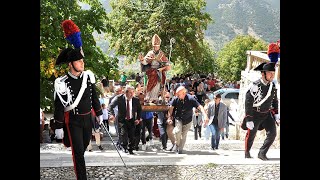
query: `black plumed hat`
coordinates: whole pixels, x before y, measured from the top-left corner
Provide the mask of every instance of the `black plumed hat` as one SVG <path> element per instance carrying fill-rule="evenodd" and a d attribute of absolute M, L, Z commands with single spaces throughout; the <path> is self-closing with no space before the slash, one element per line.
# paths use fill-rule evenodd
<path fill-rule="evenodd" d="M 254 69 L 254 70 L 259 71 L 275 71 L 275 64 L 277 63 L 271 62 L 264 62 L 262 63 L 255 68 Z"/>
<path fill-rule="evenodd" d="M 83 54 L 82 56 L 81 49 L 79 48 L 74 49 L 72 48 L 67 48 L 63 50 L 62 50 L 59 55 L 57 59 L 55 64 L 58 65 L 65 63 L 70 63 L 68 62 L 76 61 L 82 59 L 83 59 Z"/>

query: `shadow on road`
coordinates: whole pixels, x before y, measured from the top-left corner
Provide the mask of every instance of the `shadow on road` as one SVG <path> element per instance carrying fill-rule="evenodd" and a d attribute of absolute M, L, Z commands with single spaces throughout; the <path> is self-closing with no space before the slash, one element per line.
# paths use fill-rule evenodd
<path fill-rule="evenodd" d="M 220 154 L 216 152 L 202 151 L 183 151 L 183 154 L 192 155 L 218 155 Z"/>

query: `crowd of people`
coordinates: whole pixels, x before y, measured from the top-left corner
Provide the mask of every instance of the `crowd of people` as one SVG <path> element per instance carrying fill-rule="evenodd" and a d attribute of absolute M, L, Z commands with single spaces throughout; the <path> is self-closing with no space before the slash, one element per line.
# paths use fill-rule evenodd
<path fill-rule="evenodd" d="M 115 86 L 119 93 L 115 98 L 111 100 L 109 106 L 108 104 L 109 123 L 114 123 L 115 125 L 117 136 L 119 137 L 118 148 L 122 150 L 126 153 L 133 154 L 134 150 L 139 150 L 139 144 L 141 141 L 141 149 L 146 150 L 148 146 L 154 144 L 155 132 L 154 126 L 157 125 L 159 132 L 159 139 L 162 143 L 162 149 L 170 151 L 176 151 L 176 153 L 182 153 L 183 146 L 186 138 L 186 134 L 193 123 L 191 117 L 195 108 L 203 109 L 203 115 L 205 112 L 202 106 L 195 97 L 190 94 L 184 86 L 177 87 L 174 93 L 176 95 L 171 96 L 169 92 L 165 92 L 165 103 L 168 105 L 175 102 L 178 110 L 183 114 L 184 110 L 180 108 L 181 103 L 177 95 L 181 93 L 180 98 L 186 98 L 186 102 L 190 103 L 187 116 L 181 116 L 181 118 L 185 120 L 188 125 L 185 129 L 181 119 L 173 122 L 172 117 L 178 115 L 169 115 L 172 110 L 167 111 L 154 112 L 144 111 L 141 108 L 144 102 L 139 100 L 139 95 L 143 94 L 139 88 L 143 87 L 138 81 L 135 89 L 133 86 L 127 85 L 123 87 L 121 86 Z M 132 99 L 131 107 L 126 107 L 127 104 L 126 99 Z M 168 138 L 172 145 L 167 149 L 167 144 Z M 127 117 L 127 108 L 132 111 Z M 174 131 L 174 130 L 176 126 L 182 128 Z M 171 104 L 173 110 L 175 104 Z M 177 136 L 174 134 L 181 132 Z M 101 98 L 105 100 L 109 98 Z M 161 93 L 157 96 L 160 97 Z M 137 117 L 134 117 L 135 113 Z M 180 143 L 181 140 L 184 143 Z"/>
<path fill-rule="evenodd" d="M 201 138 L 201 129 L 205 129 L 205 139 L 209 139 L 211 133 L 211 147 L 213 150 L 219 148 L 220 137 L 222 139 L 229 138 L 229 126 L 234 124 L 234 119 L 229 111 L 229 108 L 221 100 L 221 94 L 215 94 L 212 101 L 206 96 L 206 92 L 213 91 L 221 87 L 217 86 L 217 81 L 214 80 L 213 87 L 209 80 L 213 80 L 212 76 L 209 75 L 206 77 L 195 79 L 190 76 L 184 77 L 174 77 L 165 84 L 168 88 L 164 95 L 166 104 L 170 106 L 169 112 L 153 112 L 153 118 L 157 118 L 157 123 L 160 133 L 160 137 L 159 139 L 162 143 L 163 149 L 171 151 L 173 150 L 177 153 L 182 153 L 183 148 L 185 141 L 186 134 L 191 127 L 193 127 L 194 135 L 195 139 Z M 257 81 L 265 82 L 272 91 L 271 95 L 267 93 L 268 102 L 260 102 L 260 106 L 266 103 L 265 107 L 270 107 L 262 113 L 272 112 L 273 119 L 279 120 L 277 109 L 278 108 L 277 103 L 276 88 L 268 85 L 271 84 L 274 76 L 275 67 L 273 63 L 268 63 L 269 69 L 264 70 L 256 69 L 254 70 L 261 71 L 262 78 Z M 146 112 L 141 111 L 141 127 L 138 129 L 141 134 L 134 137 L 140 137 L 142 144 L 142 150 L 146 149 L 145 142 L 150 140 L 152 145 L 152 135 L 150 138 L 150 120 L 152 116 L 145 117 Z M 144 91 L 143 83 L 139 81 L 136 86 L 136 92 L 135 96 L 140 100 L 140 105 L 145 105 L 144 101 L 139 97 Z M 257 95 L 252 95 L 252 91 L 262 97 L 264 93 L 257 93 L 260 91 L 264 91 L 264 89 L 247 91 L 251 97 L 246 97 L 246 102 L 250 102 L 249 98 L 253 98 L 255 102 L 263 100 L 260 96 L 259 100 Z M 267 150 L 264 150 L 259 157 L 264 160 L 266 160 L 265 155 Z M 266 72 L 271 73 L 270 77 L 266 80 L 263 79 Z M 168 149 L 167 144 L 168 138 L 172 144 Z M 202 97 L 198 92 L 201 91 L 206 91 Z M 251 158 L 247 150 L 245 158 Z M 251 112 L 248 111 L 245 119 L 249 119 L 250 115 L 247 115 Z M 139 151 L 136 141 L 134 149 Z M 148 130 L 149 137 L 144 135 L 146 130 Z M 158 95 L 159 99 L 162 97 L 162 90 Z M 265 129 L 261 123 L 259 129 L 260 130 Z M 270 96 L 274 96 L 272 103 L 268 104 L 271 102 Z M 269 146 L 269 142 L 273 142 L 272 138 L 271 139 L 266 146 Z M 250 109 L 250 106 L 246 105 L 246 109 Z M 272 136 L 273 138 L 274 133 L 272 129 Z M 248 137 L 252 138 L 249 132 Z M 249 141 L 254 141 L 251 139 L 246 139 Z M 266 130 L 269 129 L 267 124 Z M 140 142 L 139 138 L 135 138 Z M 245 131 L 247 125 L 245 124 Z M 264 62 L 261 66 L 265 65 Z M 261 111 L 256 112 L 261 113 Z"/>
<path fill-rule="evenodd" d="M 142 70 L 148 77 L 147 85 L 142 78 L 136 78 L 135 86 L 128 84 L 126 73 L 122 72 L 119 86 L 110 88 L 107 76 L 100 82 L 103 90 L 99 96 L 96 85 L 96 80 L 92 71 L 84 69 L 84 55 L 79 29 L 72 20 L 64 20 L 62 25 L 66 39 L 74 46 L 63 49 L 58 56 L 55 65 L 67 64 L 69 71 L 64 75 L 57 78 L 54 83 L 54 115 L 50 127 L 56 140 L 60 140 L 65 146 L 71 148 L 73 159 L 74 169 L 77 179 L 87 179 L 86 165 L 84 156 L 85 152 L 92 150 L 92 135 L 94 134 L 96 144 L 100 150 L 104 149 L 100 142 L 101 126 L 108 127 L 104 130 L 108 131 L 110 124 L 114 123 L 118 140 L 116 147 L 125 153 L 135 155 L 134 151 L 139 151 L 140 140 L 142 150 L 146 150 L 147 144 L 152 145 L 156 135 L 154 127 L 158 127 L 159 135 L 163 150 L 173 151 L 178 154 L 184 153 L 187 134 L 192 126 L 195 130 L 195 140 L 197 135 L 201 136 L 201 127 L 208 129 L 207 137 L 211 134 L 211 146 L 213 150 L 218 149 L 221 135 L 228 124 L 228 108 L 221 100 L 221 94 L 215 94 L 212 102 L 207 100 L 206 92 L 221 88 L 218 84 L 213 75 L 194 77 L 190 75 L 179 75 L 168 80 L 165 72 L 170 69 L 169 58 L 160 50 L 161 38 L 155 34 L 152 39 L 153 49 L 144 56 L 140 53 L 139 58 L 142 65 Z M 241 127 L 247 131 L 245 146 L 245 158 L 251 158 L 250 151 L 257 130 L 266 129 L 267 135 L 264 143 L 259 152 L 258 157 L 263 160 L 268 160 L 266 154 L 275 138 L 276 132 L 274 118 L 279 121 L 276 89 L 273 82 L 275 68 L 274 63 L 263 63 L 254 70 L 261 71 L 262 76 L 248 91 L 246 95 L 246 116 Z M 153 112 L 143 110 L 144 105 L 165 105 L 169 109 Z M 40 107 L 40 143 L 43 143 L 44 113 Z M 228 83 L 226 86 L 239 88 L 238 83 Z M 113 89 L 113 96 L 108 96 Z M 168 140 L 171 145 L 167 148 Z"/>

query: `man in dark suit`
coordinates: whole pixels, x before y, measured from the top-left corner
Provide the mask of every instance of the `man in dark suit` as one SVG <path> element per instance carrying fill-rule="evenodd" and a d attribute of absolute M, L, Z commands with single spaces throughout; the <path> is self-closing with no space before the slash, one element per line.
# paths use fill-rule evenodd
<path fill-rule="evenodd" d="M 112 122 L 115 118 L 114 107 L 118 106 L 118 124 L 120 132 L 119 131 L 121 145 L 123 149 L 123 151 L 127 153 L 133 154 L 134 144 L 134 139 L 135 125 L 139 124 L 141 121 L 141 105 L 138 98 L 134 96 L 134 87 L 130 85 L 127 85 L 124 90 L 125 94 L 122 94 L 115 97 L 109 105 L 108 109 L 110 117 L 109 118 Z"/>

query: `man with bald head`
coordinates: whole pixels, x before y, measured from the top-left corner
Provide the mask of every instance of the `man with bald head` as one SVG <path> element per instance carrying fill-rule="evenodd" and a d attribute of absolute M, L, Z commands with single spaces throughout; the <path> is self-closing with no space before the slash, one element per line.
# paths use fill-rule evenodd
<path fill-rule="evenodd" d="M 175 121 L 175 127 L 173 131 L 175 135 L 175 139 L 176 151 L 177 154 L 182 154 L 183 148 L 185 144 L 186 140 L 187 134 L 192 124 L 192 120 L 193 108 L 194 107 L 200 110 L 204 116 L 206 125 L 209 121 L 209 120 L 202 105 L 191 95 L 187 93 L 187 89 L 183 86 L 179 86 L 176 91 L 176 96 L 174 97 L 170 103 L 170 107 L 168 112 L 168 116 L 167 123 L 170 124 L 174 121 Z"/>

